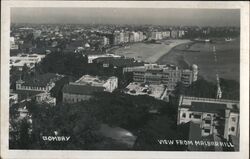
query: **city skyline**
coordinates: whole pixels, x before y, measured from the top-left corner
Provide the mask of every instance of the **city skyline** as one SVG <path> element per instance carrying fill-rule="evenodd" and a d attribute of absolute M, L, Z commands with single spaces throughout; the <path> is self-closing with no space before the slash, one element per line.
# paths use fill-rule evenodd
<path fill-rule="evenodd" d="M 168 8 L 164 9 L 160 8 L 11 8 L 11 23 L 29 23 L 42 24 L 40 23 L 63 24 L 115 24 L 122 25 L 126 24 L 135 25 L 167 25 L 174 26 L 178 25 L 183 26 L 233 26 L 240 27 L 240 10 L 234 9 L 180 9 Z"/>

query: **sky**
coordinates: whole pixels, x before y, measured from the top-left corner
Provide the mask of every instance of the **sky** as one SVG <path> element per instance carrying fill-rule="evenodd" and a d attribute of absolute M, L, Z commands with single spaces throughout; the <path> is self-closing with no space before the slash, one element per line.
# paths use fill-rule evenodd
<path fill-rule="evenodd" d="M 167 8 L 161 9 L 157 8 L 11 8 L 11 22 L 16 23 L 51 23 L 74 24 L 90 24 L 94 23 L 99 24 L 133 24 L 141 25 L 145 24 L 160 25 L 170 25 L 193 26 L 240 26 L 240 10 L 234 9 L 179 9 Z"/>

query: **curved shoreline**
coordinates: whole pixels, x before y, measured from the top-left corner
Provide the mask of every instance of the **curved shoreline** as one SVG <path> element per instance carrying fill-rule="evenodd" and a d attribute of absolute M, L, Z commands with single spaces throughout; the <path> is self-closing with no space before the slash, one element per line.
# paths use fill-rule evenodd
<path fill-rule="evenodd" d="M 179 45 L 191 42 L 190 40 L 184 39 L 186 40 L 180 39 L 176 40 L 166 40 L 162 41 L 162 44 L 151 44 L 139 43 L 130 45 L 129 44 L 130 48 L 118 48 L 114 50 L 112 50 L 115 54 L 122 55 L 126 57 L 133 58 L 137 59 L 135 60 L 143 61 L 151 63 L 155 63 L 162 57 L 167 54 L 175 47 Z"/>

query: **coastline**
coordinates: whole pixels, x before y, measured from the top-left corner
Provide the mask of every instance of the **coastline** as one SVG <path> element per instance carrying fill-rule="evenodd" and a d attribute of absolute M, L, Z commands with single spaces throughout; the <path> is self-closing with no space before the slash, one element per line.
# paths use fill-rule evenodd
<path fill-rule="evenodd" d="M 133 58 L 134 58 L 139 61 L 143 61 L 151 63 L 155 63 L 162 57 L 167 54 L 175 47 L 179 45 L 191 42 L 190 40 L 185 40 L 181 39 L 175 40 L 176 39 L 172 40 L 163 40 L 161 44 L 153 44 L 137 43 L 129 45 L 129 47 L 125 48 L 126 47 L 121 47 L 111 51 L 113 52 L 113 53 L 118 55 L 122 55 L 126 57 Z"/>

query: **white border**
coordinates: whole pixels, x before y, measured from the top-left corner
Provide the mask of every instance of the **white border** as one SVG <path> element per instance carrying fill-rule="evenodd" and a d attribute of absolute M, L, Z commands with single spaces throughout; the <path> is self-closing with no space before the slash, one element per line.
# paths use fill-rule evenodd
<path fill-rule="evenodd" d="M 24 158 L 28 158 L 32 159 L 37 158 L 41 159 L 48 158 L 83 158 L 92 159 L 96 158 L 100 159 L 107 158 L 111 159 L 113 158 L 117 159 L 126 158 L 146 159 L 151 158 L 159 159 L 166 158 L 184 158 L 188 159 L 211 158 L 221 159 L 224 158 L 228 159 L 233 158 L 249 158 L 249 101 L 249 7 L 249 2 L 233 2 L 213 1 L 209 2 L 193 1 L 184 1 L 180 2 L 174 1 L 165 2 L 161 1 L 89 1 L 2 1 L 1 10 L 1 86 L 1 152 L 0 154 L 3 159 L 16 158 L 20 159 Z M 8 110 L 9 78 L 9 44 L 10 22 L 10 7 L 77 7 L 96 8 L 100 7 L 103 8 L 196 8 L 241 9 L 241 43 L 240 66 L 240 108 L 241 106 L 240 115 L 240 133 L 240 152 L 182 152 L 142 151 L 65 151 L 27 150 L 8 150 L 8 128 L 9 124 L 8 120 L 9 108 Z"/>

